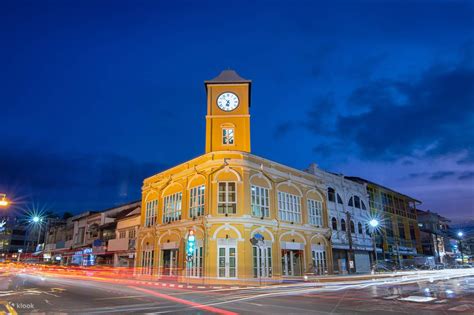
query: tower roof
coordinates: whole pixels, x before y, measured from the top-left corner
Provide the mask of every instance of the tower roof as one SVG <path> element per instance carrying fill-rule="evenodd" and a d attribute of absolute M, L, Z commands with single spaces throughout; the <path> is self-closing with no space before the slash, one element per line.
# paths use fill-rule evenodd
<path fill-rule="evenodd" d="M 230 70 L 224 70 L 216 77 L 210 80 L 205 81 L 205 84 L 212 84 L 225 83 L 223 84 L 230 83 L 247 83 L 251 84 L 251 80 L 248 80 L 243 78 L 233 70 L 228 69 Z"/>

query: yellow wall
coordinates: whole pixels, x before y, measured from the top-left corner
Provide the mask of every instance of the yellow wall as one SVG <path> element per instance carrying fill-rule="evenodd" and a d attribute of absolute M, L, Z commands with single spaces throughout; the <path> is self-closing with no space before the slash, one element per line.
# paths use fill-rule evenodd
<path fill-rule="evenodd" d="M 326 198 L 324 194 L 324 187 L 318 187 L 318 180 L 313 176 L 248 154 L 236 152 L 214 152 L 202 156 L 145 180 L 142 193 L 142 226 L 139 233 L 138 248 L 139 257 L 146 243 L 152 244 L 155 251 L 155 276 L 161 272 L 162 258 L 162 250 L 165 244 L 176 244 L 179 254 L 179 276 L 183 276 L 185 245 L 189 230 L 195 230 L 197 240 L 202 240 L 204 251 L 204 273 L 212 282 L 231 283 L 237 280 L 217 279 L 217 248 L 219 239 L 235 241 L 237 245 L 238 275 L 239 281 L 256 281 L 253 277 L 253 249 L 249 239 L 257 232 L 265 236 L 265 240 L 272 240 L 272 253 L 273 279 L 281 279 L 281 251 L 280 242 L 294 242 L 304 244 L 304 253 L 303 271 L 308 273 L 311 262 L 311 244 L 321 243 L 325 246 L 329 271 L 332 271 L 331 260 L 331 248 L 328 239 L 330 232 L 326 225 L 327 219 Z M 301 196 L 302 223 L 294 223 L 278 220 L 278 190 Z M 224 181 L 236 182 L 237 198 L 237 213 L 226 215 L 217 213 L 218 183 Z M 250 188 L 252 184 L 269 189 L 270 217 L 262 219 L 251 214 Z M 163 206 L 163 197 L 181 191 L 183 195 L 181 220 L 170 224 L 162 224 Z M 202 184 L 206 185 L 205 202 L 205 216 L 193 220 L 189 214 L 189 189 Z M 309 225 L 306 205 L 308 197 L 322 202 L 324 227 L 319 228 Z M 158 199 L 158 225 L 148 228 L 144 227 L 146 203 L 154 199 Z M 187 281 L 205 281 L 201 279 L 187 279 Z"/>
<path fill-rule="evenodd" d="M 250 85 L 246 83 L 244 84 L 210 84 L 207 86 L 208 94 L 207 114 L 206 119 L 206 153 L 214 151 L 241 151 L 250 152 L 250 126 L 249 101 Z M 217 105 L 217 99 L 223 92 L 232 92 L 238 96 L 239 100 L 239 106 L 232 111 L 228 112 L 221 110 Z M 233 145 L 226 145 L 222 143 L 222 127 L 229 127 L 234 128 L 234 133 L 235 141 Z"/>

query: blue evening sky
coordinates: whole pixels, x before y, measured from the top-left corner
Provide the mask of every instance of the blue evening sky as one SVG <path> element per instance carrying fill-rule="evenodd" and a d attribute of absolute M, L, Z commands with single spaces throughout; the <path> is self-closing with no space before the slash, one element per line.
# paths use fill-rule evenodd
<path fill-rule="evenodd" d="M 0 153 L 0 188 L 25 206 L 32 202 L 52 210 L 77 212 L 89 209 L 97 210 L 139 198 L 142 178 L 204 153 L 206 100 L 203 81 L 214 77 L 223 69 L 234 68 L 240 75 L 253 81 L 251 117 L 252 153 L 301 169 L 314 162 L 324 169 L 373 180 L 423 201 L 421 208 L 438 212 L 457 221 L 474 217 L 474 5 L 467 1 L 180 1 L 2 1 L 0 5 L 0 105 L 2 145 Z"/>

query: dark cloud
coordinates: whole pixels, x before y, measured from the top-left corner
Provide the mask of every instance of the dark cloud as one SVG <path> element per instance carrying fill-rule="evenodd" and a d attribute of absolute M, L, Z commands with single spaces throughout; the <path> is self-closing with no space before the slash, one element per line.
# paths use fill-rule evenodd
<path fill-rule="evenodd" d="M 290 131 L 296 127 L 296 124 L 292 122 L 285 122 L 278 124 L 274 132 L 274 138 L 276 138 L 277 139 L 282 137 L 289 133 Z"/>
<path fill-rule="evenodd" d="M 410 160 L 403 160 L 401 164 L 405 166 L 407 166 L 414 165 L 414 161 Z"/>
<path fill-rule="evenodd" d="M 51 152 L 47 149 L 31 148 L 18 148 L 10 150 L 5 150 L 0 153 L 0 190 L 8 192 L 15 186 L 15 194 L 28 195 L 31 199 L 54 204 L 55 210 L 62 211 L 68 209 L 74 211 L 83 210 L 87 208 L 107 207 L 116 203 L 140 198 L 140 189 L 143 179 L 164 169 L 164 165 L 156 163 L 146 163 L 138 162 L 124 156 L 109 154 L 96 155 L 92 154 Z"/>
<path fill-rule="evenodd" d="M 458 171 L 447 171 L 443 170 L 443 171 L 430 172 L 426 172 L 412 173 L 408 174 L 408 179 L 416 179 L 421 178 L 430 180 L 435 181 L 442 180 L 448 178 L 450 178 L 456 176 L 458 180 L 467 180 L 474 179 L 474 172 L 472 171 L 456 172 Z"/>
<path fill-rule="evenodd" d="M 470 50 L 464 47 L 459 61 L 452 65 L 434 65 L 424 72 L 415 80 L 378 79 L 354 89 L 348 98 L 349 112 L 342 114 L 335 111 L 338 107 L 333 97 L 328 96 L 316 101 L 306 117 L 306 123 L 300 124 L 318 136 L 324 137 L 324 146 L 342 142 L 357 149 L 352 151 L 362 159 L 377 160 L 394 160 L 406 157 L 438 157 L 456 154 L 464 154 L 459 163 L 474 163 L 474 69 L 466 60 Z"/>
<path fill-rule="evenodd" d="M 448 177 L 454 176 L 455 174 L 455 172 L 453 171 L 438 171 L 433 173 L 429 176 L 430 181 L 431 180 L 439 180 L 444 179 Z"/>
<path fill-rule="evenodd" d="M 424 172 L 420 172 L 422 173 L 412 173 L 408 174 L 408 177 L 411 179 L 419 178 L 421 177 L 425 177 L 430 173 Z"/>
<path fill-rule="evenodd" d="M 460 180 L 470 180 L 474 179 L 474 171 L 467 171 L 462 173 L 458 176 L 459 181 Z"/>

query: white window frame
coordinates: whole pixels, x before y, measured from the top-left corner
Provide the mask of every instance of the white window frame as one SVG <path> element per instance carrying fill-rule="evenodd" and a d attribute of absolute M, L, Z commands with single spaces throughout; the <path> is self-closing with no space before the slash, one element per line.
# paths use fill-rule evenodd
<path fill-rule="evenodd" d="M 127 236 L 126 230 L 120 230 L 119 233 L 119 239 L 123 239 L 128 237 Z"/>
<path fill-rule="evenodd" d="M 162 223 L 166 223 L 173 222 L 181 220 L 182 210 L 182 192 L 178 192 L 173 194 L 168 195 L 163 198 L 163 212 Z"/>
<path fill-rule="evenodd" d="M 237 182 L 233 181 L 219 181 L 217 184 L 217 208 L 218 214 L 236 214 L 237 212 Z M 229 184 L 233 184 L 234 186 L 235 201 L 229 201 Z M 220 184 L 225 184 L 225 201 L 221 202 L 219 198 L 220 196 Z M 230 213 L 228 212 L 229 206 L 230 205 L 235 205 L 235 213 Z M 220 205 L 224 205 L 225 206 L 225 210 L 223 213 L 219 212 Z"/>
<path fill-rule="evenodd" d="M 142 252 L 142 263 L 141 274 L 151 275 L 153 274 L 154 264 L 154 260 L 155 256 L 154 254 L 154 250 L 147 249 L 143 251 Z"/>
<path fill-rule="evenodd" d="M 204 215 L 205 207 L 205 185 L 199 185 L 201 186 L 197 186 L 190 188 L 189 195 L 189 216 L 190 218 L 197 217 Z"/>
<path fill-rule="evenodd" d="M 325 249 L 316 249 L 312 248 L 311 253 L 313 268 L 315 273 L 319 275 L 322 275 L 327 274 L 328 270 L 327 258 L 327 254 Z"/>
<path fill-rule="evenodd" d="M 128 238 L 132 239 L 135 238 L 136 238 L 136 233 L 135 229 L 130 229 L 128 232 Z"/>
<path fill-rule="evenodd" d="M 265 244 L 265 246 L 252 246 L 253 275 L 254 278 L 271 278 L 273 274 L 273 263 L 272 259 L 273 254 L 272 245 L 270 244 Z"/>
<path fill-rule="evenodd" d="M 281 220 L 296 223 L 302 223 L 301 202 L 301 196 L 295 195 L 286 192 L 278 191 L 278 199 L 279 217 Z"/>
<path fill-rule="evenodd" d="M 231 146 L 235 144 L 235 132 L 234 128 L 228 127 L 223 127 L 222 130 L 222 144 Z"/>
<path fill-rule="evenodd" d="M 322 227 L 322 202 L 318 200 L 311 199 L 307 199 L 308 217 L 309 224 L 319 227 Z"/>
<path fill-rule="evenodd" d="M 238 256 L 237 245 L 234 245 L 222 244 L 217 246 L 217 277 L 221 279 L 237 279 L 238 277 Z M 232 247 L 235 251 L 235 275 L 234 277 L 230 277 L 230 250 Z M 225 252 L 224 259 L 225 257 L 225 262 L 224 271 L 225 275 L 224 276 L 220 276 L 220 267 L 219 263 L 220 255 L 220 249 L 223 248 Z"/>
<path fill-rule="evenodd" d="M 154 199 L 156 200 L 151 200 L 146 202 L 145 222 L 145 227 L 150 227 L 155 225 L 157 220 L 157 218 L 158 200 Z"/>
<path fill-rule="evenodd" d="M 269 188 L 268 188 L 255 185 L 251 185 L 251 206 L 252 216 L 263 217 L 269 218 L 270 214 Z"/>

